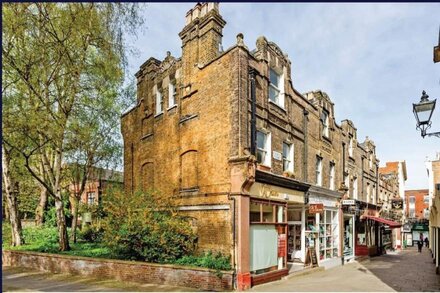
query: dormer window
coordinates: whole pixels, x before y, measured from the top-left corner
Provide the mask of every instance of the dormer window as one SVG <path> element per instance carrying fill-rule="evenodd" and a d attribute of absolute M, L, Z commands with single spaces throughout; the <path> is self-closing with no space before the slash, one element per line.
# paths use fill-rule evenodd
<path fill-rule="evenodd" d="M 278 73 L 278 72 L 271 68 L 269 71 L 269 78 L 270 82 L 269 87 L 269 101 L 273 102 L 274 103 L 280 107 L 284 109 L 284 80 L 283 75 Z"/>

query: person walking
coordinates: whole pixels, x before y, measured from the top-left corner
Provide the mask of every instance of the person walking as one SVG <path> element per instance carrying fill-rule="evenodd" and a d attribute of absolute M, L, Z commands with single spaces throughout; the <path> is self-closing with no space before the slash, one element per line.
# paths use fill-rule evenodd
<path fill-rule="evenodd" d="M 417 244 L 418 248 L 418 252 L 421 253 L 422 252 L 423 242 L 419 240 Z"/>
<path fill-rule="evenodd" d="M 429 240 L 427 236 L 424 241 L 425 243 L 425 247 L 427 247 L 428 249 L 429 244 Z"/>

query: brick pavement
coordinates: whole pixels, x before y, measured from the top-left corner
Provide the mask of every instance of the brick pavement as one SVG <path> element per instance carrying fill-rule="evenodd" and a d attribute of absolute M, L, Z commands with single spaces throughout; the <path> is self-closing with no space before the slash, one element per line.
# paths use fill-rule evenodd
<path fill-rule="evenodd" d="M 440 292 L 440 275 L 435 274 L 435 268 L 430 254 L 427 248 L 423 248 L 422 253 L 418 253 L 416 247 L 410 247 L 397 254 L 389 254 L 378 257 L 372 258 L 368 261 L 362 263 L 365 267 L 383 282 L 397 291 L 429 291 Z"/>

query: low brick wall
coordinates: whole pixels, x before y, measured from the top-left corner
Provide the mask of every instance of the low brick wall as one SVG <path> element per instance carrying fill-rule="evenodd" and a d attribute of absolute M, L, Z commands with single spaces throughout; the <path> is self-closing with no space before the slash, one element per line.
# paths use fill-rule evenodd
<path fill-rule="evenodd" d="M 64 273 L 88 276 L 98 278 L 104 278 L 143 283 L 163 284 L 177 286 L 195 288 L 207 291 L 224 291 L 233 290 L 233 271 L 221 271 L 221 276 L 218 277 L 215 270 L 174 265 L 166 265 L 131 261 L 127 261 L 82 257 L 30 252 L 2 250 L 2 265 L 5 266 L 34 268 L 34 269 L 56 273 Z"/>

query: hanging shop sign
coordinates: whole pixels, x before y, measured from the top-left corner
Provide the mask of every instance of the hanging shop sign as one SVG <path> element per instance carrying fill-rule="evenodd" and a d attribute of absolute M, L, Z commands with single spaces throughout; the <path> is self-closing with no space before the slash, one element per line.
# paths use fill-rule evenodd
<path fill-rule="evenodd" d="M 353 199 L 346 199 L 342 200 L 342 205 L 355 205 L 355 200 Z"/>
<path fill-rule="evenodd" d="M 317 203 L 319 204 L 310 204 L 309 207 L 309 214 L 313 214 L 322 213 L 324 210 L 324 205 L 321 203 Z"/>
<path fill-rule="evenodd" d="M 392 209 L 401 210 L 403 207 L 403 199 L 392 199 L 391 203 L 392 205 Z"/>
<path fill-rule="evenodd" d="M 407 223 L 403 225 L 403 232 L 411 232 L 411 225 L 408 223 Z"/>

